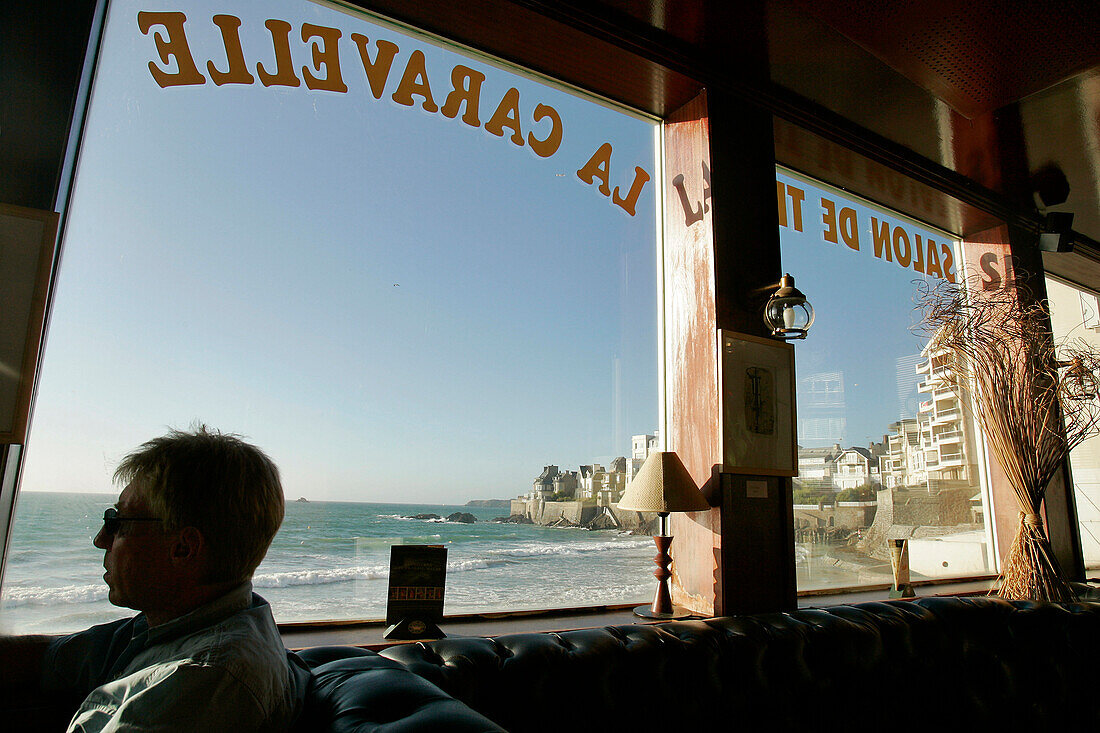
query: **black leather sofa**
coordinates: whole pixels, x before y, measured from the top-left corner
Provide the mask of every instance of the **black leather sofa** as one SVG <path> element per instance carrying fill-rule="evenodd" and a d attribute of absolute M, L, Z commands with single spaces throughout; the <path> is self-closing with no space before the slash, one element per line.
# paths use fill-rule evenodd
<path fill-rule="evenodd" d="M 1049 730 L 1064 726 L 1096 731 L 1100 720 L 1100 616 L 1100 603 L 1044 604 L 976 597 L 920 599 L 801 610 L 796 612 L 488 638 L 455 638 L 391 647 L 378 654 L 351 647 L 320 647 L 300 652 L 313 669 L 314 683 L 300 730 L 367 731 L 621 731 L 659 728 L 670 731 L 721 730 L 854 730 L 872 725 L 956 730 L 968 727 Z"/>

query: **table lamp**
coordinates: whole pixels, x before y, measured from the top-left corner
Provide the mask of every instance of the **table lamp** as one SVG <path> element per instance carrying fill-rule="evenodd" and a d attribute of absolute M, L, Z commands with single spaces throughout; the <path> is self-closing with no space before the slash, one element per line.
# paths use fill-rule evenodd
<path fill-rule="evenodd" d="M 665 620 L 690 617 L 690 612 L 673 607 L 668 582 L 671 572 L 667 569 L 671 559 L 669 552 L 673 538 L 669 533 L 669 513 L 676 511 L 703 511 L 711 508 L 677 454 L 671 451 L 660 451 L 649 454 L 635 478 L 630 483 L 617 505 L 618 509 L 658 513 L 660 535 L 653 536 L 658 552 L 653 561 L 659 568 L 653 572 L 659 583 L 652 606 L 640 606 L 633 611 L 637 616 Z"/>

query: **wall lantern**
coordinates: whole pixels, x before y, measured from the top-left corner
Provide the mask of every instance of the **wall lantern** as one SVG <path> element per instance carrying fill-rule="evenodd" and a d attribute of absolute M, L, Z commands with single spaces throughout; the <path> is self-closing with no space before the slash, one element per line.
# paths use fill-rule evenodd
<path fill-rule="evenodd" d="M 772 331 L 772 335 L 784 339 L 804 339 L 814 320 L 814 310 L 802 292 L 796 288 L 794 278 L 789 274 L 784 274 L 780 281 L 780 287 L 771 295 L 764 309 L 764 321 Z"/>

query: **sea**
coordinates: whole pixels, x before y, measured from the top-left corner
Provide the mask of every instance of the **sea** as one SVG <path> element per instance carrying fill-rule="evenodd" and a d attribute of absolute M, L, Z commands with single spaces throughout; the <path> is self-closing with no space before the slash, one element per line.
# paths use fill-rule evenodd
<path fill-rule="evenodd" d="M 253 578 L 254 589 L 270 602 L 278 622 L 385 618 L 390 547 L 400 544 L 444 545 L 448 560 L 444 613 L 457 614 L 579 607 L 651 601 L 655 586 L 652 561 L 655 551 L 652 538 L 613 530 L 598 531 L 491 522 L 509 513 L 508 508 L 314 501 L 287 501 L 285 521 Z M 91 544 L 102 523 L 103 511 L 117 500 L 115 494 L 23 492 L 19 497 L 0 596 L 0 634 L 63 633 L 134 614 L 109 605 L 103 575 L 103 553 Z M 409 517 L 419 514 L 448 515 L 465 511 L 478 518 L 474 524 Z"/>

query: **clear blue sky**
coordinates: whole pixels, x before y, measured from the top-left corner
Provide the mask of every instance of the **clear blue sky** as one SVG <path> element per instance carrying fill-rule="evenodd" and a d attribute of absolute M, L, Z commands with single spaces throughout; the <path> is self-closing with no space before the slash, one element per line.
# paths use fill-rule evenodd
<path fill-rule="evenodd" d="M 110 475 L 122 454 L 147 438 L 197 421 L 248 436 L 277 459 L 290 496 L 371 501 L 448 502 L 517 495 L 549 462 L 571 467 L 628 453 L 630 436 L 657 428 L 656 241 L 655 180 L 646 185 L 632 217 L 576 175 L 601 144 L 611 143 L 610 185 L 629 189 L 635 165 L 655 176 L 654 124 L 322 4 L 186 2 L 188 43 L 200 71 L 208 78 L 207 59 L 226 69 L 225 51 L 213 15 L 237 15 L 246 68 L 276 68 L 267 19 L 287 20 L 295 72 L 310 62 L 310 46 L 300 40 L 303 22 L 341 29 L 338 58 L 348 93 L 251 84 L 158 87 L 148 68 L 150 60 L 162 69 L 152 35 L 139 32 L 137 12 L 181 9 L 182 4 L 112 2 L 67 235 L 22 485 L 24 490 L 111 491 Z M 804 190 L 803 233 L 781 227 L 783 263 L 818 310 L 810 339 L 796 343 L 798 377 L 840 372 L 844 404 L 825 411 L 800 398 L 799 423 L 817 416 L 843 420 L 828 436 L 800 434 L 801 444 L 866 444 L 917 407 L 911 378 L 897 378 L 921 344 L 910 333 L 914 271 L 872 255 L 870 216 L 944 242 L 939 234 L 855 203 L 860 237 L 860 251 L 824 241 L 820 198 L 832 193 L 781 173 L 779 180 Z M 545 136 L 549 121 L 531 121 L 537 103 L 557 109 L 564 133 L 560 150 L 546 158 L 486 131 L 391 99 L 413 50 L 421 50 L 436 104 L 443 105 L 457 63 L 485 73 L 479 116 L 486 122 L 509 87 L 519 89 L 522 132 Z M 399 46 L 381 100 L 370 91 L 351 33 Z"/>
<path fill-rule="evenodd" d="M 780 228 L 782 265 L 815 308 L 815 322 L 807 338 L 796 342 L 796 370 L 799 383 L 799 441 L 805 448 L 840 443 L 845 447 L 881 440 L 891 423 L 902 417 L 915 417 L 919 399 L 929 398 L 917 394 L 914 366 L 923 344 L 910 330 L 920 318 L 915 309 L 916 281 L 930 276 L 916 270 L 915 241 L 919 235 L 924 246 L 920 267 L 928 271 L 927 241 L 934 241 L 941 272 L 944 266 L 943 247 L 955 248 L 949 236 L 866 203 L 858 198 L 780 171 L 777 181 L 804 191 L 802 233 L 795 231 L 792 202 L 788 196 L 788 224 Z M 844 403 L 834 409 L 814 408 L 812 399 L 803 393 L 809 377 L 840 372 Z M 881 257 L 875 255 L 871 217 L 890 226 L 891 261 L 885 259 L 885 248 L 880 246 Z M 828 417 L 842 420 L 845 427 L 822 436 L 806 431 L 805 419 Z M 837 214 L 836 244 L 825 239 L 827 208 L 821 204 L 822 197 L 834 203 Z M 909 241 L 910 266 L 902 267 L 894 253 L 894 232 L 899 228 L 905 231 L 905 240 L 899 238 L 898 249 L 907 254 L 904 242 Z M 860 249 L 845 244 L 840 222 L 843 208 L 854 211 L 853 225 L 845 231 Z M 953 257 L 952 274 L 962 270 Z"/>
<path fill-rule="evenodd" d="M 199 421 L 248 436 L 277 459 L 289 496 L 370 501 L 453 502 L 523 493 L 545 463 L 573 466 L 628 453 L 630 436 L 657 428 L 654 182 L 646 186 L 631 217 L 575 173 L 603 143 L 612 143 L 610 185 L 629 189 L 635 165 L 655 174 L 653 124 L 321 4 L 112 2 L 69 223 L 22 484 L 24 490 L 111 491 L 110 474 L 122 454 L 149 437 Z M 257 62 L 275 69 L 267 18 L 288 21 L 295 70 L 311 62 L 300 26 L 312 23 L 341 29 L 340 62 L 348 93 L 260 85 L 157 86 L 147 66 L 158 59 L 153 37 L 138 30 L 137 11 L 178 10 L 185 5 L 191 53 L 205 77 L 208 58 L 225 70 L 225 52 L 211 16 L 227 12 L 240 17 L 243 54 L 254 76 Z M 510 86 L 519 89 L 522 131 L 545 137 L 549 122 L 532 123 L 534 105 L 547 103 L 559 112 L 564 133 L 560 150 L 546 159 L 479 128 L 391 100 L 412 50 L 421 49 L 436 103 L 443 105 L 456 63 L 484 72 L 480 118 L 485 122 Z M 374 99 L 350 33 L 392 40 L 399 48 L 382 99 Z"/>

